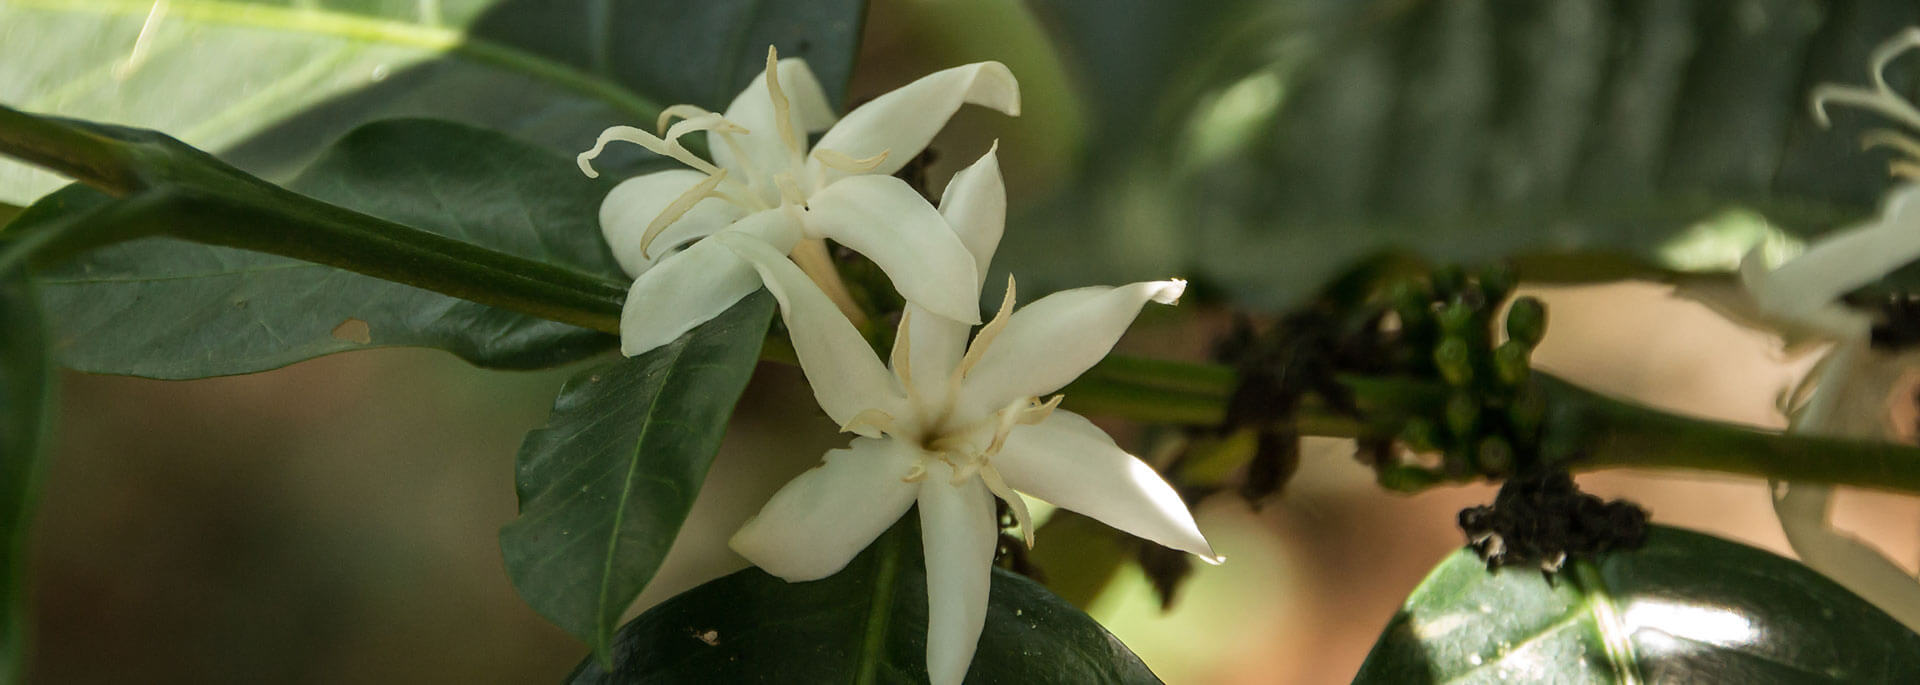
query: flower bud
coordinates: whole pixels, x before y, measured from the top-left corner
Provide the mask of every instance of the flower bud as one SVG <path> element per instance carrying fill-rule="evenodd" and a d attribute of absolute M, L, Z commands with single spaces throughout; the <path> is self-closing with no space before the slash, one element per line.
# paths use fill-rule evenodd
<path fill-rule="evenodd" d="M 1512 473 L 1514 466 L 1514 451 L 1506 439 L 1498 436 L 1489 436 L 1481 441 L 1476 452 L 1476 464 L 1482 473 L 1491 476 L 1503 476 Z"/>
<path fill-rule="evenodd" d="M 1494 368 L 1501 382 L 1509 386 L 1518 386 L 1526 381 L 1530 372 L 1530 348 L 1519 340 L 1509 340 L 1497 347 L 1494 352 Z"/>
<path fill-rule="evenodd" d="M 1445 417 L 1449 431 L 1458 444 L 1472 444 L 1471 439 L 1478 424 L 1481 407 L 1472 392 L 1456 391 L 1449 398 L 1445 407 Z"/>
<path fill-rule="evenodd" d="M 1537 298 L 1529 296 L 1516 299 L 1509 310 L 1505 324 L 1509 338 L 1523 343 L 1530 349 L 1538 345 L 1544 336 L 1547 321 L 1545 307 Z"/>
<path fill-rule="evenodd" d="M 1472 382 L 1473 376 L 1473 367 L 1470 348 L 1466 340 L 1460 336 L 1449 335 L 1436 346 L 1433 353 L 1433 361 L 1442 378 L 1449 384 L 1455 386 L 1464 386 Z"/>

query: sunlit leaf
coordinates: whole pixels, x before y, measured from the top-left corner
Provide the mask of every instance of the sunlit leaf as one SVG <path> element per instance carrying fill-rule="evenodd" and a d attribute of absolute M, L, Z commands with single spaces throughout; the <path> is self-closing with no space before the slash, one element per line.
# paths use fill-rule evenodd
<path fill-rule="evenodd" d="M 579 149 L 606 125 L 649 123 L 660 107 L 682 101 L 718 108 L 760 67 L 766 44 L 777 44 L 785 55 L 806 57 L 836 99 L 849 73 L 864 4 L 858 0 L 767 4 L 748 0 L 609 2 L 597 0 L 381 0 L 290 3 L 262 0 L 13 0 L 0 4 L 0 25 L 7 28 L 0 50 L 0 101 L 21 109 L 161 130 L 203 149 L 216 150 L 245 170 L 277 180 L 285 180 L 323 146 L 361 123 L 400 116 L 430 116 L 501 129 L 559 150 Z M 9 163 L 0 166 L 0 200 L 21 205 L 61 185 L 58 178 Z"/>
<path fill-rule="evenodd" d="M 1537 569 L 1510 567 L 1492 574 L 1472 552 L 1463 549 L 1446 559 L 1412 594 L 1362 665 L 1355 683 L 1492 683 L 1521 681 L 1574 683 L 1677 682 L 1912 682 L 1920 678 L 1920 638 L 1889 616 L 1799 563 L 1739 544 L 1679 529 L 1655 528 L 1645 549 L 1609 555 L 1594 564 L 1573 564 L 1552 583 Z"/>
<path fill-rule="evenodd" d="M 547 425 L 529 434 L 518 456 L 516 482 L 521 516 L 503 529 L 500 536 L 508 573 L 519 592 L 537 611 L 604 654 L 620 617 L 658 569 L 702 485 L 735 404 L 752 372 L 773 311 L 773 299 L 763 293 L 746 299 L 718 317 L 653 352 L 588 369 L 563 388 Z"/>

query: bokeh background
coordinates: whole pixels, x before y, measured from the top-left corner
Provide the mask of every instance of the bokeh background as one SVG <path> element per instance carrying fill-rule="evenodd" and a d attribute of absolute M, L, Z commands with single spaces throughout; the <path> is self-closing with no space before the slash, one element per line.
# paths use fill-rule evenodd
<path fill-rule="evenodd" d="M 555 682 L 586 655 L 586 648 L 532 613 L 507 583 L 497 545 L 498 529 L 514 517 L 513 459 L 523 432 L 540 424 L 569 369 L 516 373 L 477 371 L 444 354 L 419 350 L 381 350 L 331 356 L 251 376 L 174 383 L 66 374 L 59 430 L 34 541 L 35 683 L 242 683 Z M 1429 568 L 1463 541 L 1453 522 L 1457 510 L 1492 499 L 1491 486 L 1443 487 L 1410 497 L 1382 492 L 1341 440 L 1313 441 L 1286 493 L 1257 511 L 1228 497 L 1209 501 L 1199 520 L 1229 564 L 1197 570 L 1171 611 L 1163 612 L 1142 575 L 1130 568 L 1090 610 L 1170 683 L 1318 683 L 1348 681 L 1389 616 Z M 1811 356 L 1788 356 L 1776 338 L 1737 327 L 1660 284 L 1533 288 L 1549 305 L 1552 323 L 1535 363 L 1584 385 L 1670 410 L 1769 427 L 1783 426 L 1777 399 L 1809 366 Z M 1038 47 L 1041 25 L 1017 3 L 958 4 L 897 0 L 876 2 L 866 25 L 851 100 L 883 92 L 929 69 L 979 59 L 1006 60 L 1022 78 L 1028 110 L 1018 121 L 969 111 L 939 143 L 946 174 L 999 138 L 1020 231 L 1041 231 L 1076 204 L 1059 200 L 1073 147 L 1094 134 L 1071 127 L 1088 104 L 1063 94 L 1071 73 Z M 839 442 L 791 367 L 762 364 L 675 552 L 636 610 L 741 565 L 723 540 L 773 489 Z M 1698 529 L 1789 555 L 1761 481 L 1699 474 L 1620 471 L 1581 476 L 1586 490 L 1640 502 L 1662 523 Z M 1835 517 L 1912 569 L 1920 562 L 1920 504 L 1909 498 L 1847 490 Z M 1153 264 L 1182 233 L 1129 233 L 1127 226 L 1189 219 L 1192 206 L 1157 204 L 1150 198 L 1108 205 L 1096 219 L 1123 221 L 1097 249 L 1108 265 Z M 1177 315 L 1153 317 L 1128 337 L 1124 350 L 1199 359 L 1226 315 L 1202 302 Z M 1088 261 L 1047 240 L 1009 236 L 1015 266 Z M 1264 268 L 1328 273 L 1337 257 L 1273 251 Z M 1055 288 L 1086 278 L 1070 272 L 1036 277 Z M 1106 424 L 1125 442 L 1139 437 L 1133 426 Z M 1260 102 L 1262 80 L 1235 96 Z M 1142 93 L 1137 109 L 1152 113 L 1151 93 Z M 1235 144 L 1202 137 L 1193 146 Z"/>

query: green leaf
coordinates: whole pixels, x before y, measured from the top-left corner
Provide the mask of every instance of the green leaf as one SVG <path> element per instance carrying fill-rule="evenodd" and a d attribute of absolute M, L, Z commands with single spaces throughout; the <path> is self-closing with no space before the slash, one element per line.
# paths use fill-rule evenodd
<path fill-rule="evenodd" d="M 1293 305 L 1353 260 L 1388 246 L 1408 247 L 1441 261 L 1472 261 L 1517 257 L 1530 279 L 1618 277 L 1638 268 L 1729 269 L 1759 234 L 1713 244 L 1690 228 L 1736 209 L 1755 211 L 1772 225 L 1811 235 L 1867 214 L 1889 184 L 1886 150 L 1860 151 L 1860 133 L 1893 124 L 1877 116 L 1835 106 L 1833 130 L 1820 129 L 1809 113 L 1808 94 L 1817 83 L 1868 83 L 1869 50 L 1920 18 L 1920 9 L 1907 1 L 1667 3 L 1632 0 L 1226 3 L 1194 20 L 1214 29 L 1212 40 L 1195 44 L 1189 27 L 1151 12 L 1092 12 L 1099 2 L 1049 0 L 1042 5 L 1099 17 L 1052 24 L 1092 82 L 1090 111 L 1127 111 L 1149 101 L 1151 113 L 1101 128 L 1107 138 L 1142 130 L 1170 131 L 1141 144 L 1103 146 L 1129 157 L 1092 164 L 1087 186 L 1029 221 L 1063 223 L 1069 230 L 1009 230 L 1008 256 L 1080 253 L 1085 273 L 1048 272 L 1063 280 L 1122 280 L 1168 269 L 1213 281 L 1239 301 L 1268 308 Z M 1129 67 L 1169 84 L 1159 91 L 1119 87 L 1110 70 Z M 1915 60 L 1909 56 L 1888 71 L 1889 82 L 1902 92 L 1916 92 Z M 1175 48 L 1091 39 L 1108 35 L 1152 36 L 1162 22 Z M 1584 268 L 1604 256 L 1614 260 L 1600 271 Z"/>
<path fill-rule="evenodd" d="M 0 682 L 23 682 L 28 643 L 27 580 L 30 524 L 38 496 L 44 453 L 54 404 L 52 399 L 56 378 L 45 344 L 46 332 L 31 285 L 17 273 L 0 273 Z"/>
<path fill-rule="evenodd" d="M 369 0 L 288 3 L 278 0 L 21 0 L 0 5 L 0 25 L 9 28 L 0 46 L 0 100 L 18 108 L 166 131 L 198 148 L 216 150 L 247 171 L 278 180 L 301 168 L 321 146 L 362 123 L 399 116 L 431 116 L 500 129 L 561 151 L 578 151 L 610 124 L 649 124 L 662 106 L 682 102 L 722 108 L 740 85 L 760 70 L 766 45 L 776 44 L 785 56 L 804 56 L 837 99 L 850 72 L 865 3 L 858 0 L 795 3 L 566 0 Z M 0 173 L 0 200 L 24 204 L 61 184 L 52 176 L 8 164 Z"/>
<path fill-rule="evenodd" d="M 1359 671 L 1355 683 L 1457 683 L 1530 681 L 1575 683 L 1690 682 L 1706 677 L 1716 682 L 1913 682 L 1920 678 L 1920 637 L 1871 605 L 1799 563 L 1732 542 L 1683 530 L 1655 527 L 1644 549 L 1608 555 L 1594 564 L 1579 562 L 1552 584 L 1537 569 L 1509 568 L 1491 574 L 1470 550 L 1455 552 L 1425 579 L 1393 619 Z"/>
<path fill-rule="evenodd" d="M 516 484 L 521 516 L 501 529 L 501 543 L 509 576 L 517 590 L 538 612 L 606 655 L 617 620 L 655 574 L 701 488 L 734 406 L 751 375 L 772 314 L 773 299 L 763 292 L 742 301 L 714 320 L 647 354 L 592 368 L 573 378 L 561 391 L 547 425 L 528 434 L 517 459 Z"/>
<path fill-rule="evenodd" d="M 916 528 L 904 520 L 836 575 L 809 583 L 786 583 L 759 570 L 747 569 L 689 590 L 642 614 L 619 631 L 611 669 L 589 659 L 569 680 L 576 685 L 646 683 L 849 682 L 858 683 L 927 683 L 925 664 L 927 606 L 925 569 Z M 1160 683 L 1144 664 L 1096 622 L 1029 579 L 995 568 L 993 574 L 986 621 L 968 677 L 969 683 Z"/>
<path fill-rule="evenodd" d="M 56 313 L 56 350 L 64 365 L 83 371 L 176 379 L 261 371 L 337 351 L 384 346 L 429 346 L 448 350 L 482 367 L 523 368 L 556 365 L 611 348 L 613 336 L 313 263 L 269 254 L 155 237 L 103 247 L 38 273 L 49 310 Z M 605 246 L 597 224 L 597 205 L 611 184 L 582 177 L 569 159 L 495 133 L 435 120 L 398 120 L 367 125 L 341 140 L 288 187 L 309 197 L 475 245 L 610 280 L 624 279 Z M 40 202 L 14 229 L 94 215 L 124 203 L 77 185 Z M 181 211 L 124 220 L 195 222 L 200 213 Z M 271 212 L 314 215 L 331 208 L 278 203 Z M 225 184 L 214 191 L 237 198 L 247 191 L 238 184 Z"/>

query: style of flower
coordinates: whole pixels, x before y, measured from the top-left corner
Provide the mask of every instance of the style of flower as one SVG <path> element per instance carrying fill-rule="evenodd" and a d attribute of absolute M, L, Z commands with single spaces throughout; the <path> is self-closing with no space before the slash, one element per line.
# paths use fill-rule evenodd
<path fill-rule="evenodd" d="M 1014 313 L 1012 281 L 999 312 L 968 345 L 968 326 L 910 304 L 900 323 L 889 366 L 882 363 L 854 328 L 796 266 L 761 241 L 724 235 L 718 239 L 753 265 L 779 302 L 801 365 L 823 410 L 856 437 L 847 448 L 828 451 L 822 464 L 789 482 L 731 539 L 732 548 L 769 573 L 795 583 L 835 574 L 915 504 L 919 507 L 929 598 L 927 665 L 933 684 L 959 683 L 968 670 L 985 618 L 997 534 L 996 497 L 1009 505 L 1031 545 L 1032 526 L 1020 491 L 1166 546 L 1216 560 L 1179 495 L 1149 466 L 1116 445 L 1105 433 L 1081 416 L 1056 408 L 1061 396 L 1041 400 L 1102 359 L 1146 302 L 1174 303 L 1185 286 L 1177 280 L 1071 290 L 1044 297 Z M 978 264 L 988 263 L 1003 226 L 1005 199 L 994 152 L 954 177 L 940 208 Z M 979 279 L 941 284 L 958 292 L 978 294 Z"/>
<path fill-rule="evenodd" d="M 761 286 L 757 273 L 729 250 L 704 238 L 720 233 L 751 238 L 794 260 L 845 309 L 850 302 L 821 241 L 829 238 L 868 257 L 882 269 L 905 298 L 938 315 L 970 323 L 978 322 L 977 301 L 947 285 L 977 278 L 977 267 L 932 206 L 905 182 L 889 176 L 915 157 L 962 104 L 979 104 L 1016 116 L 1019 110 L 1017 81 L 1000 62 L 983 62 L 939 71 L 870 101 L 836 122 L 819 82 L 802 59 L 779 60 L 770 47 L 765 71 L 720 114 L 685 104 L 665 108 L 654 133 L 627 126 L 609 127 L 577 161 L 586 176 L 598 177 L 591 163 L 611 141 L 634 143 L 689 167 L 639 175 L 612 190 L 599 211 L 603 234 L 623 269 L 635 277 L 621 319 L 622 352 L 630 357 L 654 349 L 715 316 Z M 712 162 L 691 153 L 679 139 L 698 130 L 708 132 Z M 825 130 L 810 150 L 806 136 Z"/>

